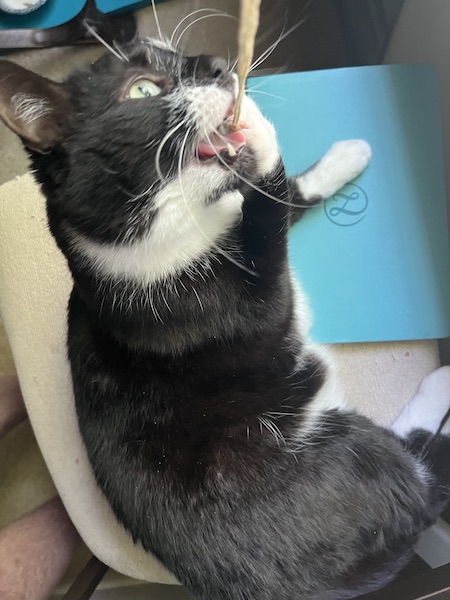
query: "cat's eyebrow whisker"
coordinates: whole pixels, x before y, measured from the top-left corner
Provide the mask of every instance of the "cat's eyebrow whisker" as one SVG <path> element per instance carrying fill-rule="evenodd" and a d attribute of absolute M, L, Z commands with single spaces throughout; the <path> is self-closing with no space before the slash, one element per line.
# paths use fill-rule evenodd
<path fill-rule="evenodd" d="M 158 33 L 158 35 L 160 39 L 163 39 L 162 31 L 160 25 L 155 3 L 155 0 L 151 0 L 151 2 L 154 18 Z"/>
<path fill-rule="evenodd" d="M 171 45 L 173 44 L 174 38 L 177 32 L 183 23 L 187 20 L 192 17 L 196 14 L 203 12 L 207 12 L 211 13 L 211 15 L 215 14 L 219 15 L 222 14 L 232 16 L 228 13 L 216 9 L 210 8 L 201 8 L 191 12 L 182 19 L 181 19 L 177 25 L 174 29 L 170 38 Z"/>
<path fill-rule="evenodd" d="M 178 37 L 174 45 L 178 48 L 182 37 L 184 36 L 188 29 L 197 23 L 203 20 L 214 17 L 220 17 L 227 18 L 235 20 L 239 20 L 235 17 L 227 13 L 218 13 L 214 14 L 210 14 L 204 15 L 196 19 L 190 23 L 186 26 Z"/>
<path fill-rule="evenodd" d="M 103 39 L 91 25 L 84 19 L 83 23 L 85 27 L 92 36 L 96 39 L 118 59 L 123 62 L 129 62 L 129 59 L 122 53 L 120 53 L 116 50 Z"/>
<path fill-rule="evenodd" d="M 227 47 L 227 70 L 230 71 L 231 56 L 230 53 L 229 47 Z"/>
<path fill-rule="evenodd" d="M 198 61 L 196 61 L 196 62 L 193 73 L 193 84 L 195 88 L 197 85 L 196 77 L 198 64 Z"/>
<path fill-rule="evenodd" d="M 128 57 L 125 53 L 120 47 L 119 43 L 115 40 L 113 42 L 114 49 L 120 54 L 124 61 L 129 62 L 129 58 Z"/>

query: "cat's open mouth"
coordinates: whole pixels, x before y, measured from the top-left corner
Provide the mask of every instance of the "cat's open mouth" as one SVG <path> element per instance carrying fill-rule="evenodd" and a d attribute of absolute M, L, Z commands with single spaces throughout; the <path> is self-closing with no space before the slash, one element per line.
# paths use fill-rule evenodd
<path fill-rule="evenodd" d="M 229 122 L 230 124 L 233 115 L 228 114 L 227 117 L 216 132 L 212 133 L 200 141 L 196 149 L 196 158 L 201 161 L 207 161 L 214 160 L 229 165 L 235 162 L 241 150 L 246 144 L 246 137 L 244 132 L 240 129 L 236 131 L 230 131 Z"/>

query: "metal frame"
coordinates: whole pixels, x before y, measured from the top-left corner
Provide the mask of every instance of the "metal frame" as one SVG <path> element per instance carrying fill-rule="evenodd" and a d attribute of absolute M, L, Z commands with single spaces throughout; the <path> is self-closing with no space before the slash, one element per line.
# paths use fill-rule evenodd
<path fill-rule="evenodd" d="M 61 600 L 89 600 L 100 582 L 108 570 L 108 567 L 94 556 L 93 556 L 79 574 L 69 589 L 64 595 Z"/>

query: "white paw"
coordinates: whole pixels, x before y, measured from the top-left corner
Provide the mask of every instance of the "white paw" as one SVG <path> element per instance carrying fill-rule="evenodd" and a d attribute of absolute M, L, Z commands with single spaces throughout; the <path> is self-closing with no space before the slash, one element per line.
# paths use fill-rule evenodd
<path fill-rule="evenodd" d="M 372 155 L 370 145 L 364 140 L 355 139 L 355 140 L 340 141 L 334 144 L 326 154 L 323 159 L 331 174 L 335 174 L 336 182 L 344 181 L 345 183 L 354 179 L 366 169 L 370 161 Z"/>
<path fill-rule="evenodd" d="M 280 160 L 280 155 L 275 128 L 261 113 L 252 99 L 246 96 L 243 101 L 240 120 L 248 124 L 250 128 L 244 130 L 246 137 L 247 144 L 252 150 L 255 156 L 257 176 L 264 177 L 272 173 Z"/>
<path fill-rule="evenodd" d="M 437 431 L 443 418 L 450 407 L 450 366 L 445 366 L 436 370 L 424 378 L 416 394 L 403 410 L 391 426 L 391 430 L 398 435 L 402 437 L 406 436 L 411 430 L 418 428 L 424 429 L 433 433 Z M 450 435 L 450 424 L 447 420 L 442 432 Z"/>
<path fill-rule="evenodd" d="M 335 143 L 321 159 L 308 171 L 297 179 L 300 192 L 306 200 L 314 198 L 327 198 L 333 195 L 346 184 L 351 181 L 363 172 L 367 167 L 371 158 L 371 150 L 370 146 L 366 141 L 354 139 Z"/>

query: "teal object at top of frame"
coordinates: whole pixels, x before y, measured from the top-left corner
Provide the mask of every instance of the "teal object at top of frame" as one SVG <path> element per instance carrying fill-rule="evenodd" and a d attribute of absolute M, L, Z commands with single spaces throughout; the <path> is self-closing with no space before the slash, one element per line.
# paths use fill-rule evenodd
<path fill-rule="evenodd" d="M 96 4 L 99 11 L 106 13 L 117 12 L 121 12 L 127 10 L 136 10 L 147 6 L 151 6 L 151 0 L 96 0 Z M 163 0 L 155 0 L 155 4 L 165 1 Z"/>
<path fill-rule="evenodd" d="M 0 29 L 41 29 L 53 27 L 61 25 L 74 18 L 82 11 L 86 3 L 86 0 L 48 0 L 45 4 L 36 10 L 25 15 L 17 15 L 9 14 L 0 10 Z"/>
<path fill-rule="evenodd" d="M 61 25 L 76 17 L 84 8 L 87 0 L 48 0 L 43 6 L 32 12 L 25 15 L 17 15 L 9 14 L 0 10 L 0 30 L 5 29 L 43 29 Z M 143 7 L 152 5 L 150 0 L 96 0 L 96 6 L 101 12 L 108 13 L 136 10 Z M 156 4 L 165 0 L 155 0 Z"/>

